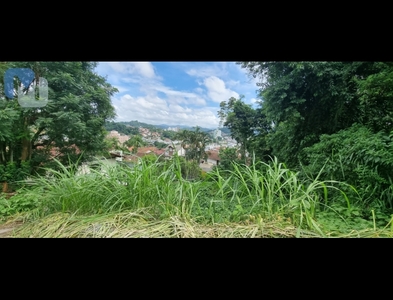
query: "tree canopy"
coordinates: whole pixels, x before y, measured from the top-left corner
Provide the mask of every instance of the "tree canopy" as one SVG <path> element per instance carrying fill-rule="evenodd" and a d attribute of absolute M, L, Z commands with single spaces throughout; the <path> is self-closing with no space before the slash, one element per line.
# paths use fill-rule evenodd
<path fill-rule="evenodd" d="M 391 195 L 392 178 L 390 170 L 393 159 L 390 149 L 393 133 L 393 62 L 352 62 L 348 61 L 314 62 L 268 62 L 246 61 L 237 63 L 247 70 L 248 74 L 259 79 L 258 108 L 254 108 L 244 103 L 243 98 L 238 99 L 232 98 L 221 103 L 218 115 L 241 146 L 243 156 L 245 151 L 255 153 L 256 158 L 263 161 L 268 160 L 268 156 L 275 157 L 289 167 L 298 171 L 304 176 L 330 180 L 341 180 L 358 188 L 364 205 L 370 204 L 393 208 L 393 203 Z M 224 153 L 228 159 L 235 159 L 234 153 Z"/>
<path fill-rule="evenodd" d="M 272 149 L 272 154 L 293 166 L 297 164 L 301 150 L 319 141 L 319 137 L 323 134 L 332 134 L 349 127 L 358 122 L 369 124 L 375 131 L 391 129 L 392 103 L 390 99 L 393 85 L 391 79 L 392 63 L 363 62 L 238 62 L 251 75 L 260 79 L 260 87 L 259 94 L 261 111 L 268 122 L 273 124 L 274 134 L 269 134 L 269 144 Z"/>
<path fill-rule="evenodd" d="M 175 138 L 181 141 L 181 146 L 186 150 L 185 156 L 187 160 L 193 160 L 199 162 L 203 158 L 207 157 L 205 150 L 206 145 L 210 142 L 210 136 L 205 132 L 201 131 L 200 127 L 196 126 L 194 130 L 189 130 L 185 129 L 179 132 L 175 136 Z"/>
<path fill-rule="evenodd" d="M 4 70 L 11 68 L 29 68 L 34 71 L 36 81 L 40 76 L 48 81 L 48 102 L 46 106 L 40 107 L 22 107 L 15 98 L 11 99 L 5 97 L 3 85 L 1 86 L 0 119 L 2 125 L 0 129 L 0 165 L 19 164 L 26 161 L 34 168 L 46 163 L 54 156 L 61 161 L 65 162 L 69 160 L 74 161 L 84 152 L 84 160 L 100 151 L 104 146 L 104 139 L 106 132 L 103 125 L 116 116 L 110 98 L 117 90 L 106 81 L 106 79 L 96 74 L 94 70 L 98 63 L 92 62 L 79 62 L 13 62 L 1 63 L 1 82 L 3 82 Z M 20 80 L 15 76 L 14 81 L 14 90 L 20 85 Z"/>

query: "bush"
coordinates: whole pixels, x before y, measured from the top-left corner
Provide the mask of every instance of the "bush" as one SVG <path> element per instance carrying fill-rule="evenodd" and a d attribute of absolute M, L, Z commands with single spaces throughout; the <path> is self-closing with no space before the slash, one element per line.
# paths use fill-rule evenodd
<path fill-rule="evenodd" d="M 30 173 L 30 163 L 28 162 L 23 162 L 17 163 L 13 162 L 9 162 L 4 165 L 2 163 L 0 166 L 0 182 L 13 185 L 18 182 L 24 180 Z M 8 187 L 4 189 L 8 190 Z"/>
<path fill-rule="evenodd" d="M 39 207 L 39 195 L 30 195 L 24 191 L 21 195 L 18 194 L 8 199 L 4 196 L 0 196 L 0 218 L 10 216 L 20 212 L 29 211 L 38 207 Z"/>
<path fill-rule="evenodd" d="M 182 176 L 184 179 L 191 180 L 200 179 L 201 175 L 201 170 L 198 163 L 194 161 L 188 161 L 182 157 L 180 157 L 181 172 Z"/>
<path fill-rule="evenodd" d="M 304 172 L 314 177 L 320 174 L 320 180 L 327 180 L 331 179 L 348 183 L 356 188 L 361 198 L 361 202 L 365 208 L 378 207 L 382 206 L 386 209 L 393 209 L 392 183 L 391 172 L 393 168 L 393 134 L 388 135 L 382 131 L 375 134 L 366 127 L 356 124 L 351 127 L 331 135 L 322 135 L 319 143 L 315 144 L 311 147 L 304 149 L 303 158 Z"/>

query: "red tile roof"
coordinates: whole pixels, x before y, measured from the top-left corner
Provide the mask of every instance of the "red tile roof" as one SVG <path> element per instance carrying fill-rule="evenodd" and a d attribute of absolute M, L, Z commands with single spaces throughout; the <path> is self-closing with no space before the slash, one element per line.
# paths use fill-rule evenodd
<path fill-rule="evenodd" d="M 51 147 L 49 151 L 52 159 L 58 156 L 63 156 L 64 154 L 59 151 L 59 148 L 54 146 L 54 143 L 52 143 L 53 146 Z M 68 147 L 69 148 L 74 148 L 76 154 L 80 154 L 81 152 L 79 148 L 74 144 L 73 144 Z M 43 146 L 37 146 L 37 149 L 45 149 L 45 147 Z"/>
<path fill-rule="evenodd" d="M 164 149 L 160 149 L 160 151 L 157 147 L 153 147 L 153 146 L 151 147 L 142 147 L 138 148 L 136 155 L 139 157 L 143 157 L 144 155 L 153 154 L 157 155 L 161 155 L 165 153 L 165 151 Z"/>
<path fill-rule="evenodd" d="M 215 160 L 217 161 L 220 160 L 219 153 L 220 152 L 216 151 L 211 150 L 211 151 L 206 152 L 208 153 L 208 159 Z"/>

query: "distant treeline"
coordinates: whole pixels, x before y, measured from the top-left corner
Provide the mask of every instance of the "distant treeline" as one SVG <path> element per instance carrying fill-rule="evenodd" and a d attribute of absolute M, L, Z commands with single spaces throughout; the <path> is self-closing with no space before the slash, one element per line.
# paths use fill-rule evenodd
<path fill-rule="evenodd" d="M 105 129 L 108 131 L 115 130 L 122 134 L 129 135 L 135 135 L 139 134 L 138 128 L 141 127 L 149 129 L 150 131 L 162 133 L 169 127 L 177 127 L 181 129 L 195 130 L 196 127 L 177 125 L 154 125 L 141 122 L 134 120 L 136 121 L 121 122 L 117 122 L 111 121 L 105 123 Z M 225 128 L 218 128 L 225 134 L 230 134 L 230 129 L 223 127 Z M 213 131 L 212 129 L 204 128 L 199 129 L 204 132 L 212 133 Z"/>

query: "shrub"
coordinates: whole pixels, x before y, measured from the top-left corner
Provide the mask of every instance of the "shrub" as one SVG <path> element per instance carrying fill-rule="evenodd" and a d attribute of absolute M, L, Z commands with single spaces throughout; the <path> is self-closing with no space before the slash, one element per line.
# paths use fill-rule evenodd
<path fill-rule="evenodd" d="M 319 143 L 304 149 L 303 156 L 304 173 L 314 177 L 319 174 L 321 180 L 332 179 L 348 183 L 356 188 L 361 198 L 361 202 L 365 208 L 378 206 L 382 206 L 389 209 L 393 209 L 392 183 L 391 172 L 393 168 L 393 134 L 389 135 L 381 131 L 375 134 L 366 127 L 356 124 L 351 127 L 331 135 L 322 135 Z"/>

